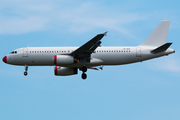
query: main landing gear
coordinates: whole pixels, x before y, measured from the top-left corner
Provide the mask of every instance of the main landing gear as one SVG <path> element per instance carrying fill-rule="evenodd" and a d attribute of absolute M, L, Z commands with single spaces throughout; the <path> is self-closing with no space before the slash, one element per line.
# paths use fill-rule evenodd
<path fill-rule="evenodd" d="M 28 72 L 27 74 L 28 67 L 29 66 L 25 65 L 25 69 L 24 76 L 27 76 Z"/>
<path fill-rule="evenodd" d="M 87 73 L 86 75 L 83 71 L 82 75 L 82 79 L 86 80 L 85 79 L 87 78 Z"/>
<path fill-rule="evenodd" d="M 84 66 L 81 68 L 82 72 L 83 72 L 81 77 L 83 77 L 81 78 L 85 80 L 87 78 L 87 74 L 84 72 L 87 72 L 87 67 Z"/>

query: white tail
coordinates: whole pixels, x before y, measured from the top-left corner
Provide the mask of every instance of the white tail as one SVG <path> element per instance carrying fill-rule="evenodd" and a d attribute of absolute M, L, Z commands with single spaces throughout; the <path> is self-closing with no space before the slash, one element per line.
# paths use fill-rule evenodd
<path fill-rule="evenodd" d="M 168 21 L 161 21 L 161 22 L 149 36 L 140 46 L 149 46 L 158 47 L 166 43 L 166 40 L 169 28 L 170 22 L 170 20 L 166 20 Z"/>

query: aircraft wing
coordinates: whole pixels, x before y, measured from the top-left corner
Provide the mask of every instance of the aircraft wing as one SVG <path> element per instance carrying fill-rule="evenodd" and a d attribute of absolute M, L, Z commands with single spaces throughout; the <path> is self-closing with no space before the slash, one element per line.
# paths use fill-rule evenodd
<path fill-rule="evenodd" d="M 106 31 L 105 33 L 96 35 L 96 36 L 86 43 L 74 51 L 69 55 L 71 55 L 80 60 L 81 59 L 90 59 L 90 56 L 99 45 L 100 47 L 101 41 L 100 41 L 107 33 Z"/>

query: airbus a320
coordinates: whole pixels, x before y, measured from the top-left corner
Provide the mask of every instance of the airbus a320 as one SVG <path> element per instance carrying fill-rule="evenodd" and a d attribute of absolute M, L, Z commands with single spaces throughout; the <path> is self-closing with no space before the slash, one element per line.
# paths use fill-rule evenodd
<path fill-rule="evenodd" d="M 80 47 L 31 47 L 21 48 L 14 50 L 9 54 L 2 58 L 3 62 L 9 64 L 14 65 L 25 66 L 25 70 L 24 75 L 27 75 L 28 66 L 55 66 L 54 71 L 55 76 L 66 76 L 78 74 L 78 70 L 82 71 L 82 79 L 86 79 L 87 75 L 86 73 L 88 69 L 93 69 L 95 70 L 102 69 L 102 66 L 111 65 L 119 65 L 128 64 L 132 63 L 139 62 L 155 58 L 167 55 L 175 52 L 175 50 L 169 48 L 172 43 L 166 43 L 166 40 L 170 24 L 170 21 L 165 20 L 161 22 L 150 35 L 141 45 L 132 47 L 128 46 L 122 47 L 101 47 L 101 39 L 108 33 L 99 34 Z"/>

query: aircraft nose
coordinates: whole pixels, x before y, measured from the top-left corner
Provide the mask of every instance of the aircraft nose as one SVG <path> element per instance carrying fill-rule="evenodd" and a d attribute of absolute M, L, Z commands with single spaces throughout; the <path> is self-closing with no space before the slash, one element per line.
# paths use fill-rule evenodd
<path fill-rule="evenodd" d="M 7 63 L 7 56 L 4 56 L 2 60 L 3 60 L 4 63 Z"/>

